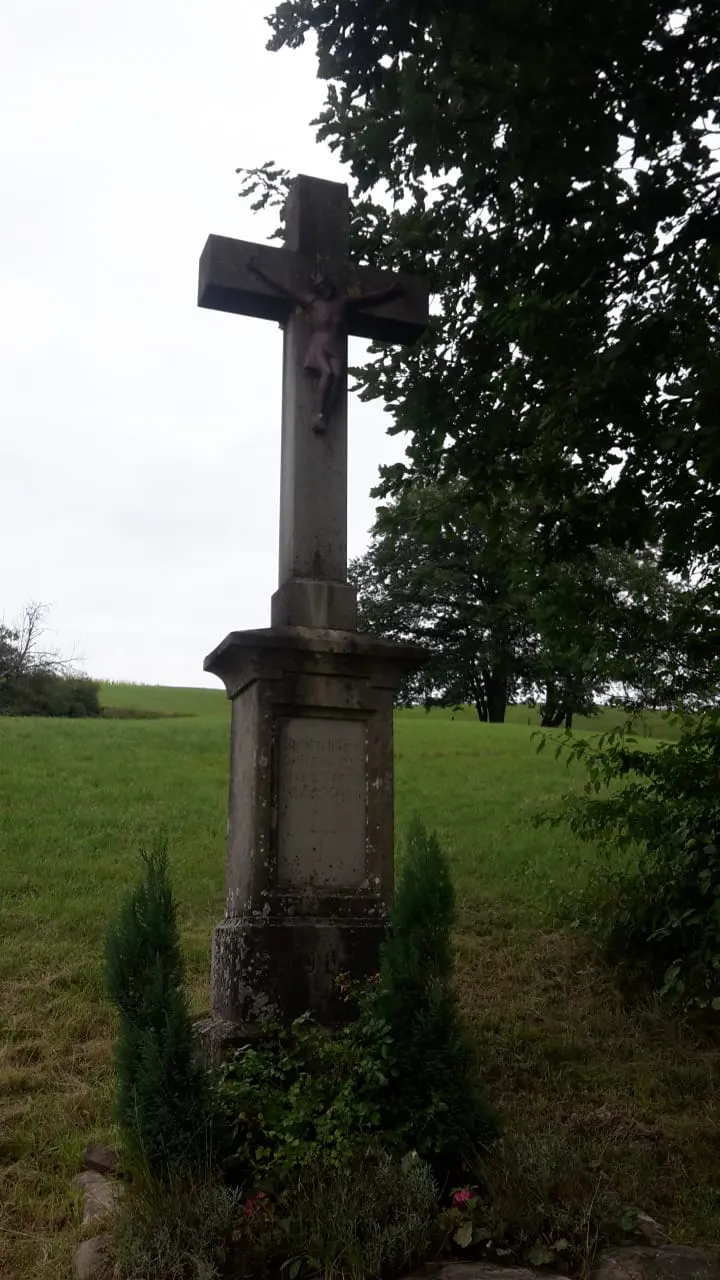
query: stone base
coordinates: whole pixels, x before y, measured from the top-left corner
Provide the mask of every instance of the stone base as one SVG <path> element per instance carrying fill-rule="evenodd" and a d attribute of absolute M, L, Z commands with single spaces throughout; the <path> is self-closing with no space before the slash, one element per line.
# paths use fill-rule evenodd
<path fill-rule="evenodd" d="M 348 1013 L 337 987 L 337 975 L 347 971 L 355 980 L 376 973 L 393 889 L 394 831 L 393 806 L 393 696 L 405 673 L 425 660 L 424 650 L 344 630 L 280 627 L 232 634 L 206 659 L 205 668 L 222 678 L 232 703 L 231 753 L 225 918 L 213 934 L 212 1011 L 216 1023 L 230 1024 L 241 1038 L 255 1023 L 296 1018 L 308 1010 L 326 1025 L 337 1025 Z"/>
<path fill-rule="evenodd" d="M 193 1024 L 193 1031 L 198 1055 L 204 1067 L 214 1067 L 223 1062 L 230 1054 L 239 1049 L 258 1044 L 262 1039 L 262 1027 L 258 1025 L 241 1024 L 209 1014 L 196 1019 Z"/>
<path fill-rule="evenodd" d="M 354 981 L 377 972 L 380 945 L 385 937 L 386 916 L 383 903 L 375 906 L 376 919 L 326 920 L 286 919 L 264 923 L 236 920 L 221 923 L 214 931 L 211 987 L 213 1012 L 228 1023 L 243 1026 L 270 1020 L 292 1020 L 310 1009 L 325 1026 L 340 1025 L 348 1016 L 347 1006 L 338 988 L 338 976 L 347 972 Z"/>

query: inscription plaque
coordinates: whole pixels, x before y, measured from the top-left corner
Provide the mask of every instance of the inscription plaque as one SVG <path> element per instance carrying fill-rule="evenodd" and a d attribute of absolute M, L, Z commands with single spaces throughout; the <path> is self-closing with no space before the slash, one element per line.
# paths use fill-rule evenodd
<path fill-rule="evenodd" d="M 330 718 L 294 717 L 281 720 L 278 727 L 279 746 L 276 785 L 277 809 L 277 859 L 279 887 L 321 886 L 348 889 L 357 887 L 365 878 L 366 810 L 366 735 L 364 722 Z"/>

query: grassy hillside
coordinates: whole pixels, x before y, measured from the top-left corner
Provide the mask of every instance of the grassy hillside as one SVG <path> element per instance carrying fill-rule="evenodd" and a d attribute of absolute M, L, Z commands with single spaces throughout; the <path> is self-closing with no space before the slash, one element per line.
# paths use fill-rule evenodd
<path fill-rule="evenodd" d="M 101 685 L 100 699 L 103 709 L 110 710 L 147 712 L 159 716 L 183 717 L 188 716 L 210 716 L 227 717 L 229 706 L 223 688 L 185 688 L 150 685 L 135 685 L 116 682 L 106 682 Z"/>
<path fill-rule="evenodd" d="M 70 1187 L 82 1146 L 92 1138 L 111 1137 L 110 1015 L 103 995 L 102 948 L 108 921 L 138 873 L 138 845 L 160 826 L 167 830 L 194 1007 L 199 1012 L 207 1001 L 210 930 L 222 916 L 229 710 L 222 691 L 109 685 L 102 690 L 105 706 L 159 713 L 158 718 L 67 721 L 0 719 L 0 1276 L 20 1280 L 69 1276 L 69 1258 L 81 1217 Z M 396 720 L 397 827 L 415 810 L 440 831 L 450 850 L 462 909 L 458 979 L 463 1007 L 477 1037 L 479 1068 L 513 1129 L 560 1134 L 587 1151 L 631 1203 L 655 1213 L 680 1237 L 720 1240 L 720 1207 L 714 1182 L 720 1117 L 714 1053 L 649 1009 L 627 1012 L 612 979 L 582 937 L 551 927 L 547 890 L 553 881 L 566 888 L 582 882 L 587 856 L 568 835 L 532 826 L 533 814 L 578 781 L 547 752 L 538 757 L 529 725 L 481 726 L 472 713 L 401 712 Z"/>

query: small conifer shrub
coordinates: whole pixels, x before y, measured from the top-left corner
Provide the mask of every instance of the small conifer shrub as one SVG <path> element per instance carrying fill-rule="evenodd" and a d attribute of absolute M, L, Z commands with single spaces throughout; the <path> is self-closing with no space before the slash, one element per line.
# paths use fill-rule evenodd
<path fill-rule="evenodd" d="M 205 1074 L 196 1059 L 192 1027 L 183 986 L 183 969 L 174 898 L 169 881 L 166 842 L 158 837 L 150 850 L 140 849 L 144 864 L 144 878 L 125 900 L 108 936 L 106 951 L 106 985 L 109 996 L 118 1011 L 119 1021 L 115 1050 L 116 1090 L 115 1115 L 123 1136 L 125 1152 L 132 1165 L 164 1181 L 195 1172 L 207 1164 L 209 1152 L 209 1111 Z"/>
<path fill-rule="evenodd" d="M 381 955 L 381 973 L 372 1011 L 388 1028 L 385 1066 L 388 1080 L 383 1109 L 383 1127 L 403 1134 L 406 1148 L 413 1149 L 432 1166 L 440 1180 L 457 1175 L 465 1162 L 473 1161 L 497 1133 L 497 1122 L 477 1083 L 474 1056 L 463 1028 L 451 985 L 453 965 L 452 932 L 455 920 L 455 898 L 448 861 L 436 835 L 428 831 L 417 818 L 410 828 L 388 936 Z"/>

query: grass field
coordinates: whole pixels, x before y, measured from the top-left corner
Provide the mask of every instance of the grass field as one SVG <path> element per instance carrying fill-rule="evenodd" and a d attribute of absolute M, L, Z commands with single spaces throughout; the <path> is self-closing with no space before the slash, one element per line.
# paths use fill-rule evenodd
<path fill-rule="evenodd" d="M 167 832 L 194 1008 L 200 1012 L 207 1000 L 210 931 L 222 915 L 229 711 L 222 692 L 109 685 L 102 692 L 105 706 L 154 712 L 157 718 L 72 721 L 0 719 L 0 1275 L 6 1280 L 57 1280 L 70 1275 L 69 1259 L 80 1229 L 79 1201 L 70 1188 L 82 1148 L 89 1139 L 111 1138 L 110 1014 L 103 993 L 102 952 L 107 923 L 138 873 L 138 846 L 160 826 Z M 506 726 L 481 726 L 472 713 L 400 712 L 396 724 L 397 829 L 415 810 L 440 832 L 450 851 L 460 903 L 458 987 L 464 1010 L 476 1036 L 480 1070 L 511 1131 L 565 1136 L 592 1159 L 599 1181 L 608 1177 L 626 1202 L 652 1212 L 680 1240 L 720 1244 L 720 1105 L 717 1052 L 649 1007 L 626 1010 L 614 981 L 581 935 L 552 926 L 547 889 L 581 884 L 589 852 L 577 848 L 569 834 L 532 826 L 533 815 L 577 782 L 549 752 L 537 755 L 526 708 L 514 708 Z M 644 726 L 657 737 L 667 733 L 666 722 L 654 719 Z M 592 728 L 608 727 L 610 712 Z"/>

